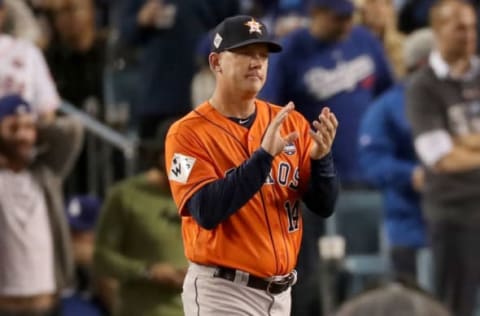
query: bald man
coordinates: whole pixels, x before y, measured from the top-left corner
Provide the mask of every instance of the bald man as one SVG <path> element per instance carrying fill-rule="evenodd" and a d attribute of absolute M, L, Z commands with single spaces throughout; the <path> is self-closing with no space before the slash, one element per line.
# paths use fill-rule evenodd
<path fill-rule="evenodd" d="M 435 278 L 435 286 L 438 297 L 449 306 L 456 316 L 473 316 L 476 292 L 480 281 L 480 253 L 478 249 L 480 240 L 480 60 L 474 56 L 476 44 L 476 16 L 473 7 L 463 1 L 445 0 L 439 2 L 431 9 L 430 16 L 437 49 L 430 54 L 428 66 L 413 77 L 407 90 L 407 111 L 412 127 L 416 151 L 426 169 L 426 184 L 423 193 L 423 208 L 430 232 L 430 238 L 436 267 Z"/>

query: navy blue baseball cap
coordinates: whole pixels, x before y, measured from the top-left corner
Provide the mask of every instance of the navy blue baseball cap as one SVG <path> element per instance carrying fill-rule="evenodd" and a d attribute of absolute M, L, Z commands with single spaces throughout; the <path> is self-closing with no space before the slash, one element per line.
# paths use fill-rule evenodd
<path fill-rule="evenodd" d="M 98 216 L 100 212 L 101 207 L 101 203 L 100 199 L 94 196 L 86 195 L 79 195 L 71 198 L 67 204 L 66 211 L 67 216 L 70 227 L 74 230 L 81 231 L 88 231 L 93 230 L 96 224 Z"/>
<path fill-rule="evenodd" d="M 31 112 L 31 105 L 20 96 L 15 94 L 11 94 L 13 95 L 8 95 L 0 98 L 0 121 L 2 121 L 5 117 L 13 115 L 22 113 Z"/>
<path fill-rule="evenodd" d="M 212 52 L 220 52 L 252 44 L 259 43 L 266 44 L 270 52 L 274 53 L 283 50 L 280 44 L 272 40 L 265 25 L 261 21 L 246 15 L 237 15 L 225 19 L 216 27 L 213 33 L 211 49 Z"/>
<path fill-rule="evenodd" d="M 353 2 L 353 0 L 310 0 L 310 7 L 314 7 L 323 8 L 333 11 L 336 14 L 340 16 L 352 16 L 355 10 L 355 6 Z"/>

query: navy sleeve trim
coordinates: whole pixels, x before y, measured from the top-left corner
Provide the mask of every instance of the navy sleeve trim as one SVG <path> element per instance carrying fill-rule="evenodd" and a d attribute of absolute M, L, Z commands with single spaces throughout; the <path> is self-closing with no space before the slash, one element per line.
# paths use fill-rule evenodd
<path fill-rule="evenodd" d="M 227 219 L 249 201 L 260 189 L 263 185 L 270 171 L 273 157 L 261 147 L 248 159 L 238 167 L 227 173 L 224 178 L 209 183 L 193 194 L 187 203 L 186 207 L 192 216 L 200 226 L 206 229 L 213 229 Z"/>
<path fill-rule="evenodd" d="M 339 181 L 335 169 L 333 161 L 333 157 L 330 152 L 327 156 L 319 160 L 311 160 L 311 178 L 308 189 L 303 198 L 304 201 L 308 208 L 315 213 L 323 217 L 328 217 L 333 213 L 339 190 Z"/>

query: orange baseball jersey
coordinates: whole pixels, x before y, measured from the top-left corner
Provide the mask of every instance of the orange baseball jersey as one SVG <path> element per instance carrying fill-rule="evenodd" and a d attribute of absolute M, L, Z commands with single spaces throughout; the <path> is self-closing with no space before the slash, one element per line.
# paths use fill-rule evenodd
<path fill-rule="evenodd" d="M 302 115 L 295 111 L 291 112 L 281 126 L 281 136 L 297 130 L 299 137 L 293 144 L 287 145 L 282 153 L 274 158 L 270 173 L 261 189 L 240 209 L 212 230 L 207 230 L 199 226 L 186 207 L 187 202 L 192 195 L 208 183 L 223 178 L 231 170 L 239 166 L 260 148 L 264 132 L 281 107 L 269 104 L 258 99 L 255 101 L 257 114 L 252 126 L 248 129 L 222 115 L 207 102 L 203 104 L 175 123 L 169 130 L 166 140 L 166 167 L 173 196 L 182 217 L 182 230 L 186 257 L 191 261 L 199 264 L 224 266 L 241 270 L 262 277 L 287 274 L 295 267 L 302 236 L 302 221 L 299 206 L 302 194 L 306 189 L 310 176 L 310 158 L 309 154 L 312 141 L 309 135 L 309 125 Z"/>

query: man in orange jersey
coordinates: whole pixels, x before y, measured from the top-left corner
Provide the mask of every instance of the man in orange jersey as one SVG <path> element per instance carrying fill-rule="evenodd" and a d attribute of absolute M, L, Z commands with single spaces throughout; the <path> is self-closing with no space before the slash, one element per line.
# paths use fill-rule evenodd
<path fill-rule="evenodd" d="M 320 216 L 328 217 L 333 211 L 338 191 L 338 182 L 330 152 L 338 124 L 334 114 L 325 107 L 313 123 L 313 130 L 301 114 L 295 111 L 292 101 L 283 108 L 255 98 L 266 80 L 269 52 L 279 52 L 282 46 L 269 40 L 265 25 L 249 16 L 235 16 L 226 19 L 214 30 L 212 41 L 212 51 L 209 57 L 210 66 L 216 77 L 216 88 L 210 100 L 203 103 L 171 127 L 166 138 L 166 166 L 173 195 L 182 219 L 182 230 L 186 255 L 190 263 L 183 287 L 182 299 L 185 315 L 289 315 L 291 303 L 290 290 L 296 279 L 295 267 L 302 234 L 302 219 L 299 207 L 301 199 Z"/>

